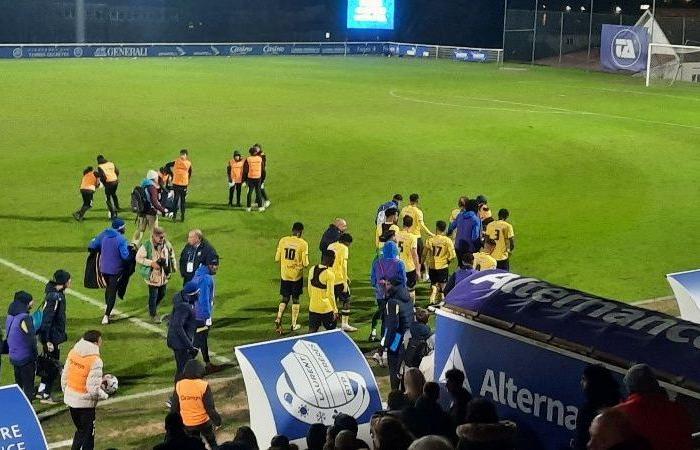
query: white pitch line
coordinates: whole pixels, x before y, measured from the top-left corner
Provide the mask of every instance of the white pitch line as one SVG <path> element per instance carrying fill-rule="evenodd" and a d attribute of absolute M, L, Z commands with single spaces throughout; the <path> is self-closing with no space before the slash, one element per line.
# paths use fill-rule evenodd
<path fill-rule="evenodd" d="M 497 99 L 465 97 L 456 96 L 461 98 L 487 102 L 507 103 L 511 104 L 536 108 L 543 108 L 548 109 L 543 111 L 536 110 L 501 108 L 483 106 L 459 104 L 455 103 L 437 102 L 398 95 L 394 89 L 389 92 L 392 97 L 411 102 L 463 108 L 523 113 L 558 114 L 564 114 L 586 116 L 594 116 L 604 118 L 616 119 L 633 121 L 650 124 L 686 128 L 696 130 L 700 130 L 700 126 L 696 126 L 671 122 L 660 121 L 610 114 L 550 107 L 551 106 L 506 101 Z"/>
<path fill-rule="evenodd" d="M 141 328 L 157 334 L 163 337 L 167 337 L 166 331 L 152 324 L 146 322 L 138 318 L 129 316 L 121 312 L 117 309 L 113 310 L 114 315 L 121 318 L 125 318 L 130 322 Z M 48 279 L 25 268 L 0 257 L 0 264 L 1 264 L 21 274 L 40 282 L 44 284 L 48 283 Z M 72 289 L 67 289 L 66 293 L 82 300 L 100 309 L 104 309 L 104 304 L 100 301 Z M 210 355 L 219 361 L 225 363 L 232 363 L 232 360 L 224 356 L 222 356 L 210 351 Z"/>

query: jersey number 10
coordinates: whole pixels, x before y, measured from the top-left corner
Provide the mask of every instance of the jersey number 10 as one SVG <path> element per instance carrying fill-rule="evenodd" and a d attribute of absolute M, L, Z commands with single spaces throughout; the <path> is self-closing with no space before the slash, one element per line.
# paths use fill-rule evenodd
<path fill-rule="evenodd" d="M 295 260 L 296 250 L 297 249 L 291 248 L 285 248 L 285 259 L 290 260 Z"/>

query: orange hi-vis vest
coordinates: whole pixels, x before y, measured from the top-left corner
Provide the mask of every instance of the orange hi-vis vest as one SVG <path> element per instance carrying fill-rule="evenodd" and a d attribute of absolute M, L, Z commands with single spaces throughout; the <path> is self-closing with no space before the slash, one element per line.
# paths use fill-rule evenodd
<path fill-rule="evenodd" d="M 67 379 L 67 386 L 72 390 L 81 394 L 85 394 L 88 392 L 86 385 L 90 371 L 96 360 L 100 359 L 98 354 L 83 356 L 79 354 L 74 350 L 71 350 L 67 358 L 64 370 L 68 370 Z"/>
<path fill-rule="evenodd" d="M 99 182 L 98 178 L 94 174 L 94 172 L 89 172 L 84 175 L 81 181 L 80 190 L 86 190 L 95 191 L 98 185 L 99 187 Z"/>
<path fill-rule="evenodd" d="M 101 169 L 105 176 L 105 182 L 114 182 L 118 181 L 118 177 L 117 177 L 115 165 L 109 161 L 97 166 Z"/>
<path fill-rule="evenodd" d="M 176 384 L 176 392 L 178 396 L 180 408 L 180 413 L 185 426 L 193 427 L 204 424 L 210 420 L 209 416 L 206 411 L 204 404 L 204 395 L 208 387 L 208 383 L 204 380 L 198 379 L 183 379 Z"/>
<path fill-rule="evenodd" d="M 243 168 L 245 160 L 241 158 L 240 160 L 236 161 L 235 159 L 231 159 L 229 163 L 229 167 L 231 168 L 231 176 L 234 183 L 239 184 L 242 182 L 243 172 Z"/>
<path fill-rule="evenodd" d="M 187 159 L 179 158 L 174 162 L 173 171 L 173 184 L 180 186 L 188 186 L 189 182 L 189 171 L 191 167 L 192 163 Z"/>
<path fill-rule="evenodd" d="M 257 156 L 251 156 L 247 157 L 248 167 L 248 178 L 253 179 L 260 179 L 262 176 L 262 165 L 263 161 L 261 157 L 256 155 Z"/>

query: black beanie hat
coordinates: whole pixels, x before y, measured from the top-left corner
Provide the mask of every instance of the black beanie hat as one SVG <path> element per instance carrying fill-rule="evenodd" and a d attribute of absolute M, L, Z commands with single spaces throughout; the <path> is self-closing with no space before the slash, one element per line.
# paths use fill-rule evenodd
<path fill-rule="evenodd" d="M 26 305 L 30 305 L 29 304 L 33 299 L 32 295 L 25 291 L 19 291 L 15 293 L 14 298 L 15 301 L 18 301 Z"/>
<path fill-rule="evenodd" d="M 55 272 L 53 276 L 53 280 L 56 284 L 61 285 L 65 285 L 71 278 L 71 274 L 66 271 L 60 269 Z"/>

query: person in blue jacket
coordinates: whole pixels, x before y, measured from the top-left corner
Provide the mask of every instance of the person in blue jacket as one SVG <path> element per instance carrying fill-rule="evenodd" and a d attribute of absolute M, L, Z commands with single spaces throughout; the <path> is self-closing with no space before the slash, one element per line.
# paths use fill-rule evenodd
<path fill-rule="evenodd" d="M 382 343 L 387 352 L 390 383 L 392 391 L 398 389 L 400 384 L 401 378 L 400 371 L 404 353 L 404 336 L 415 319 L 413 302 L 405 282 L 399 275 L 390 280 L 389 296 L 386 303 L 385 310 L 385 330 Z"/>
<path fill-rule="evenodd" d="M 173 308 L 168 325 L 167 340 L 167 346 L 173 351 L 176 364 L 175 382 L 179 381 L 182 375 L 186 363 L 197 355 L 198 351 L 193 344 L 195 334 L 197 327 L 195 308 L 199 294 L 199 288 L 196 282 L 191 281 L 186 283 L 182 291 L 178 292 L 173 298 Z"/>
<path fill-rule="evenodd" d="M 467 202 L 465 209 L 460 212 L 455 220 L 450 224 L 447 234 L 450 235 L 456 230 L 457 231 L 455 244 L 455 248 L 457 255 L 462 255 L 466 253 L 473 253 L 478 252 L 481 247 L 482 222 L 477 213 L 479 205 L 476 200 L 472 199 Z"/>
<path fill-rule="evenodd" d="M 120 279 L 128 268 L 128 264 L 133 260 L 134 254 L 130 249 L 128 241 L 124 236 L 126 229 L 125 222 L 119 218 L 112 219 L 111 227 L 106 229 L 91 241 L 88 249 L 100 251 L 99 268 L 100 272 L 106 283 L 105 298 L 106 308 L 101 324 L 106 325 L 110 323 L 110 317 L 116 302 Z"/>
<path fill-rule="evenodd" d="M 219 256 L 212 252 L 207 258 L 204 264 L 198 268 L 192 281 L 196 283 L 199 290 L 199 295 L 195 307 L 195 314 L 197 327 L 194 339 L 194 347 L 198 348 L 201 352 L 206 366 L 207 374 L 217 370 L 217 366 L 211 363 L 209 354 L 208 343 L 208 339 L 209 331 L 212 325 L 212 318 L 214 306 L 215 290 L 215 285 L 214 276 L 217 272 L 219 267 Z"/>
<path fill-rule="evenodd" d="M 15 383 L 20 386 L 30 403 L 35 398 L 34 382 L 38 355 L 36 341 L 35 329 L 30 311 L 33 305 L 33 296 L 25 291 L 19 291 L 15 293 L 13 302 L 9 306 L 6 321 L 6 334 L 10 361 L 14 368 Z"/>

